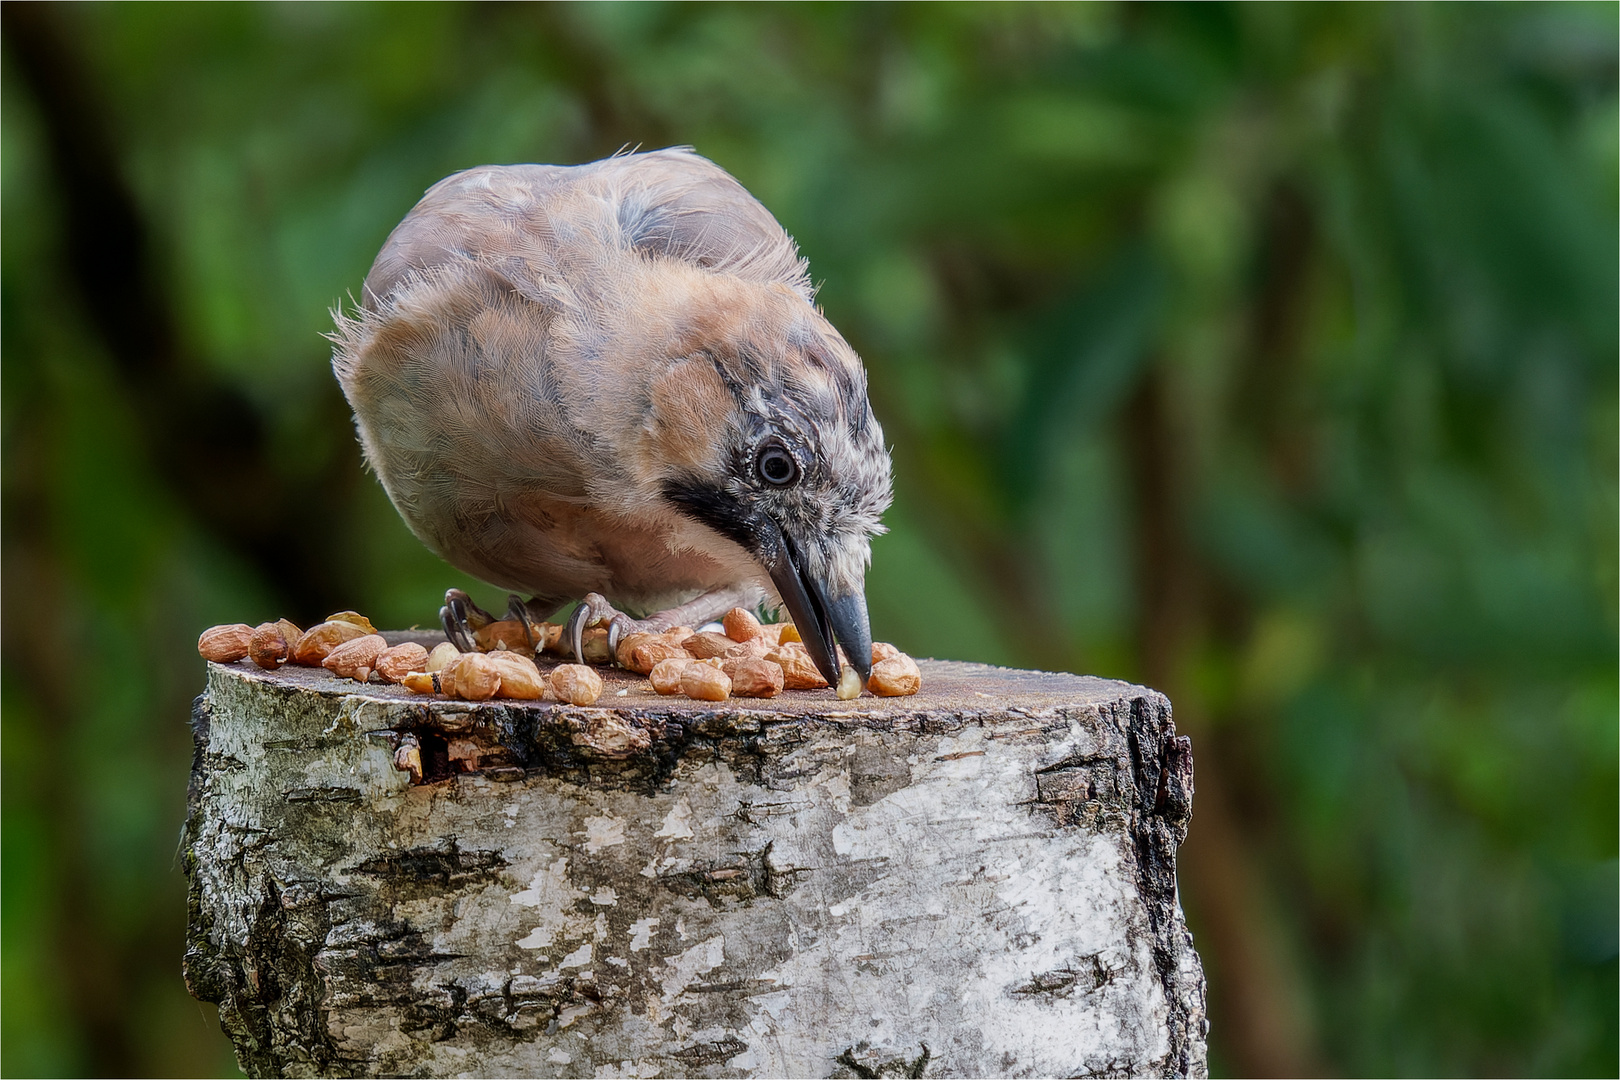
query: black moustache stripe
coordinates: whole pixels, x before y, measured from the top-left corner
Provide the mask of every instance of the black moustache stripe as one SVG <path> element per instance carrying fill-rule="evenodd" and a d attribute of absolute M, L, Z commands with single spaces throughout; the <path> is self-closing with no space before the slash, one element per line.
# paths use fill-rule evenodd
<path fill-rule="evenodd" d="M 762 544 L 758 526 L 752 515 L 745 511 L 737 499 L 715 485 L 692 477 L 680 477 L 667 480 L 662 484 L 662 495 L 689 517 L 742 546 L 747 551 L 757 554 Z"/>

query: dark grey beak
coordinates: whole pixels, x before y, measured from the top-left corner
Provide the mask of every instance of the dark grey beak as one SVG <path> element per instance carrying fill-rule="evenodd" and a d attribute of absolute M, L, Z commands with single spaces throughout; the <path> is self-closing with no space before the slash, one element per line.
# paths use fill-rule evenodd
<path fill-rule="evenodd" d="M 843 645 L 847 657 L 865 682 L 870 673 L 872 649 L 868 614 L 863 590 L 858 589 L 846 595 L 831 595 L 826 584 L 804 573 L 803 561 L 786 535 L 777 526 L 761 557 L 807 648 L 818 669 L 831 685 L 837 686 L 841 673 L 836 658 L 835 642 Z"/>

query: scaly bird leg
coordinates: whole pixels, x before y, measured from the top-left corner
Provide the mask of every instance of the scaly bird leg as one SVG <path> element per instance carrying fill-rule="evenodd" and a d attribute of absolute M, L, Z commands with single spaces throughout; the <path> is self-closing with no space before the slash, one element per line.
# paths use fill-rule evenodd
<path fill-rule="evenodd" d="M 567 634 L 576 659 L 583 663 L 583 636 L 586 626 L 608 624 L 610 651 L 616 653 L 619 641 L 630 632 L 660 633 L 676 626 L 697 627 L 719 618 L 734 607 L 754 608 L 763 597 L 764 591 L 757 585 L 749 583 L 717 588 L 682 605 L 659 612 L 640 620 L 634 620 L 618 611 L 601 594 L 589 593 L 569 618 Z"/>

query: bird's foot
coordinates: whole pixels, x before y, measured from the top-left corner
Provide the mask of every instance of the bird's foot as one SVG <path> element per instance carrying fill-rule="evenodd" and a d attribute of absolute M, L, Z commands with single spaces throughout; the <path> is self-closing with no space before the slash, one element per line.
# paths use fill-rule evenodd
<path fill-rule="evenodd" d="M 569 619 L 563 640 L 572 647 L 576 658 L 584 656 L 584 630 L 589 626 L 607 624 L 609 655 L 617 656 L 619 642 L 629 634 L 638 632 L 661 633 L 678 626 L 697 627 L 718 619 L 733 607 L 754 608 L 762 598 L 762 590 L 756 585 L 746 583 L 716 588 L 680 606 L 651 614 L 643 619 L 634 619 L 618 611 L 601 594 L 589 593 Z"/>
<path fill-rule="evenodd" d="M 507 611 L 501 619 L 477 606 L 466 593 L 458 589 L 449 589 L 440 612 L 441 623 L 448 639 L 462 652 L 489 651 L 494 648 L 503 648 L 515 651 L 526 646 L 528 655 L 533 655 L 556 638 L 547 635 L 547 626 L 536 618 L 530 605 L 515 594 L 509 594 Z"/>
<path fill-rule="evenodd" d="M 588 593 L 572 614 L 567 624 L 565 641 L 570 644 L 577 662 L 584 663 L 584 632 L 588 627 L 606 624 L 608 631 L 608 653 L 615 655 L 620 640 L 630 633 L 651 629 L 651 620 L 635 620 L 617 610 L 599 593 Z"/>
<path fill-rule="evenodd" d="M 446 591 L 444 606 L 440 609 L 440 619 L 448 640 L 462 652 L 479 652 L 475 637 L 476 631 L 484 628 L 497 621 L 495 617 L 481 608 L 462 590 L 453 588 Z"/>

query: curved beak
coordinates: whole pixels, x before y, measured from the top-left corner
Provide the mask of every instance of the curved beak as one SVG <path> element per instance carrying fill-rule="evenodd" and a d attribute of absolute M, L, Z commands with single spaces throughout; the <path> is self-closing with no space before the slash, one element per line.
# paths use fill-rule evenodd
<path fill-rule="evenodd" d="M 789 537 L 772 521 L 771 535 L 761 557 L 811 656 L 821 674 L 835 687 L 839 682 L 840 672 L 835 644 L 842 644 L 847 658 L 859 673 L 864 684 L 870 673 L 872 648 L 868 614 L 863 590 L 858 588 L 847 594 L 832 593 L 826 583 L 806 573 L 803 561 Z"/>

